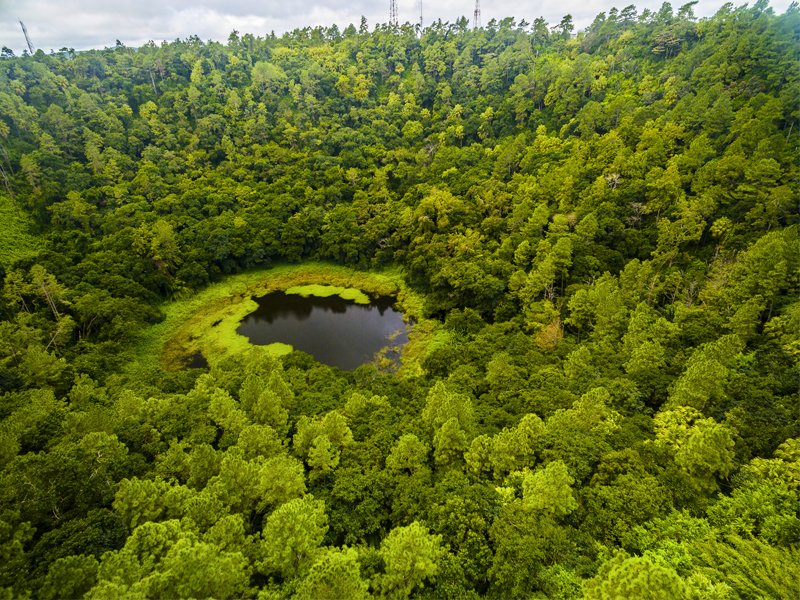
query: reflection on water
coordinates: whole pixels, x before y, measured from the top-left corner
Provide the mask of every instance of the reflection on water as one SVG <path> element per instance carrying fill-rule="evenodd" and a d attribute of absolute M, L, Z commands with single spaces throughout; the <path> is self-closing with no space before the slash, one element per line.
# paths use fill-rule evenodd
<path fill-rule="evenodd" d="M 292 345 L 294 349 L 308 353 L 321 363 L 351 371 L 373 359 L 378 351 L 387 346 L 403 346 L 408 340 L 408 334 L 400 312 L 393 307 L 394 299 L 389 297 L 377 297 L 368 306 L 334 296 L 324 298 L 311 296 L 307 298 L 276 292 L 255 300 L 260 307 L 244 319 L 236 332 L 248 338 L 252 344 L 266 345 L 278 342 Z"/>

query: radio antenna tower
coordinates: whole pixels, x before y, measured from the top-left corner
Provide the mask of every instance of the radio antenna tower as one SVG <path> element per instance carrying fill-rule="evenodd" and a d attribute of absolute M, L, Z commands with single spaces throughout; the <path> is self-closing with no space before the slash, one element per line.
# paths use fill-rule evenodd
<path fill-rule="evenodd" d="M 423 21 L 423 2 L 424 1 L 420 0 L 420 20 L 419 18 L 420 32 L 421 32 L 424 26 Z"/>
<path fill-rule="evenodd" d="M 390 0 L 390 11 L 389 22 L 390 26 L 397 27 L 398 25 L 398 19 L 397 0 Z"/>
<path fill-rule="evenodd" d="M 473 29 L 477 29 L 481 27 L 481 20 L 480 1 L 476 0 L 474 13 L 473 24 Z"/>
<path fill-rule="evenodd" d="M 24 34 L 30 54 L 32 55 L 35 53 L 35 49 L 31 41 L 26 28 L 24 24 L 20 19 L 19 22 L 22 28 L 22 30 Z"/>

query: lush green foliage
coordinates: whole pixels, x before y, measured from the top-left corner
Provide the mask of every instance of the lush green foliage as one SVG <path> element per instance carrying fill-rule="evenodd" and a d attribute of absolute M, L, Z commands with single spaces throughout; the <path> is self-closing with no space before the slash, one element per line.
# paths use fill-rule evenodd
<path fill-rule="evenodd" d="M 0 194 L 0 265 L 12 265 L 15 261 L 36 255 L 42 244 L 42 240 L 36 236 L 31 234 L 29 219 L 25 219 L 8 196 Z"/>
<path fill-rule="evenodd" d="M 796 3 L 778 16 L 761 0 L 751 8 L 726 5 L 711 19 L 696 20 L 690 3 L 675 11 L 666 2 L 658 12 L 610 9 L 575 37 L 570 17 L 555 26 L 504 19 L 472 32 L 466 19 L 427 27 L 316 28 L 263 38 L 232 33 L 226 46 L 197 39 L 81 53 L 70 51 L 0 59 L 0 167 L 20 214 L 3 198 L 3 229 L 19 240 L 3 246 L 0 350 L 0 597 L 282 598 L 443 597 L 632 598 L 798 598 L 800 451 L 797 420 L 800 331 L 798 214 L 800 141 L 800 12 Z M 243 344 L 202 369 L 165 370 L 159 354 L 174 337 L 172 316 L 190 324 L 175 355 L 188 351 L 199 328 L 212 329 L 223 304 L 234 313 L 273 263 L 323 260 L 347 268 L 348 277 L 286 283 L 361 289 L 352 270 L 395 269 L 426 304 L 416 311 L 442 324 L 429 330 L 420 372 L 391 375 L 369 364 L 345 374 L 295 352 L 280 357 Z M 236 273 L 246 284 L 220 282 Z"/>

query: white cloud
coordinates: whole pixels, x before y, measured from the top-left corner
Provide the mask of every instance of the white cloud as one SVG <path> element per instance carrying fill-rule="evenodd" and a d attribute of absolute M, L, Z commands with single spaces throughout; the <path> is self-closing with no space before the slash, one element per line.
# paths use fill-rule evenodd
<path fill-rule="evenodd" d="M 225 42 L 231 30 L 263 36 L 273 30 L 278 34 L 300 27 L 337 24 L 342 29 L 351 23 L 358 26 L 361 15 L 366 16 L 371 28 L 377 23 L 388 21 L 389 0 L 337 2 L 326 0 L 292 2 L 276 0 L 232 0 L 224 2 L 208 0 L 139 0 L 132 2 L 110 2 L 106 0 L 0 0 L 0 43 L 19 53 L 26 46 L 17 18 L 25 22 L 34 45 L 46 52 L 66 46 L 80 49 L 112 47 L 117 39 L 133 47 L 151 39 L 158 41 L 194 36 Z M 578 28 L 588 26 L 599 12 L 608 10 L 613 4 L 607 0 L 564 0 L 558 3 L 537 1 L 522 4 L 508 0 L 484 1 L 481 7 L 482 23 L 509 16 L 530 21 L 541 15 L 551 24 L 559 22 L 564 14 L 571 13 Z M 425 23 L 438 19 L 452 22 L 463 15 L 472 20 L 474 0 L 442 0 L 424 3 Z M 417 22 L 419 18 L 419 0 L 397 0 L 401 21 Z M 699 17 L 713 15 L 725 0 L 701 0 L 694 10 Z M 635 3 L 640 12 L 646 8 L 657 11 L 663 0 L 647 0 Z M 772 7 L 779 13 L 785 11 L 791 0 L 776 0 Z M 632 0 L 623 0 L 615 5 L 621 9 Z M 672 4 L 675 10 L 684 2 L 678 0 Z"/>

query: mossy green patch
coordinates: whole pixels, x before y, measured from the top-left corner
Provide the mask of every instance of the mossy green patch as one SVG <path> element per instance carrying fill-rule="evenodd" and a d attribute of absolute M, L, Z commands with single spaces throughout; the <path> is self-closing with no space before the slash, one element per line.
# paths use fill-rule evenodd
<path fill-rule="evenodd" d="M 370 304 L 370 298 L 364 292 L 359 289 L 353 288 L 346 288 L 338 286 L 323 285 L 313 284 L 314 285 L 294 286 L 283 291 L 287 294 L 296 294 L 305 297 L 313 296 L 322 297 L 338 296 L 346 300 L 352 300 L 359 304 Z"/>
<path fill-rule="evenodd" d="M 274 356 L 280 356 L 285 355 L 291 353 L 294 349 L 292 345 L 276 342 L 263 347 Z"/>
<path fill-rule="evenodd" d="M 445 331 L 441 323 L 431 319 L 421 319 L 409 327 L 409 342 L 405 345 L 402 355 L 402 366 L 400 370 L 400 375 L 419 375 L 423 374 L 422 363 L 431 349 L 443 344 L 448 338 L 449 332 Z"/>
<path fill-rule="evenodd" d="M 9 268 L 17 261 L 38 254 L 43 245 L 43 239 L 31 233 L 31 219 L 22 213 L 17 213 L 10 198 L 3 193 L 0 197 L 0 262 L 5 268 Z"/>
<path fill-rule="evenodd" d="M 452 332 L 442 329 L 437 329 L 432 335 L 432 336 L 426 347 L 425 356 L 427 357 L 432 351 L 449 344 L 452 338 Z"/>
<path fill-rule="evenodd" d="M 184 369 L 186 357 L 198 352 L 202 353 L 212 366 L 228 355 L 240 352 L 250 346 L 248 338 L 235 333 L 243 318 L 256 310 L 258 304 L 252 299 L 277 291 L 316 292 L 369 303 L 368 294 L 394 296 L 407 321 L 412 319 L 415 325 L 409 325 L 409 340 L 402 352 L 400 374 L 417 374 L 422 373 L 420 363 L 425 355 L 425 348 L 435 332 L 442 328 L 438 322 L 422 318 L 423 297 L 404 284 L 399 268 L 375 272 L 366 272 L 324 263 L 307 263 L 299 265 L 282 265 L 267 269 L 254 270 L 231 276 L 220 282 L 212 284 L 188 298 L 163 305 L 165 319 L 162 323 L 149 327 L 137 348 L 137 359 L 129 366 L 129 373 L 134 374 L 138 368 L 152 367 L 156 362 L 166 370 Z M 293 348 L 285 344 L 274 344 L 266 347 L 276 355 L 289 353 Z"/>

